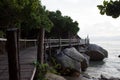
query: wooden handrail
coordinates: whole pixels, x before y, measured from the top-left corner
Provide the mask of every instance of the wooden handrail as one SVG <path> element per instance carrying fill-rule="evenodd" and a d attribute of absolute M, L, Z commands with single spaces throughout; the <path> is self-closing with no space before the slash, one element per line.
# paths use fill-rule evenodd
<path fill-rule="evenodd" d="M 19 39 L 19 41 L 24 41 L 28 42 L 37 41 L 37 39 Z M 59 39 L 45 39 L 45 43 L 46 42 L 50 40 L 52 42 L 59 42 Z M 69 39 L 61 39 L 61 42 L 69 42 L 71 40 Z M 0 41 L 7 41 L 7 39 L 5 38 L 0 38 Z M 71 39 L 72 42 L 77 42 L 79 40 L 77 39 Z"/>
<path fill-rule="evenodd" d="M 63 45 L 64 43 L 64 45 L 69 44 L 77 44 L 81 45 L 85 44 L 89 44 L 89 39 L 44 39 L 44 45 L 45 43 L 48 47 L 50 43 L 50 46 L 54 45 L 55 47 L 55 43 L 57 45 L 61 45 L 59 44 Z M 20 42 L 25 42 L 23 41 L 28 42 L 35 42 L 36 44 L 37 40 L 38 39 L 19 39 Z M 8 40 L 4 38 L 0 38 L 0 41 L 6 41 Z"/>

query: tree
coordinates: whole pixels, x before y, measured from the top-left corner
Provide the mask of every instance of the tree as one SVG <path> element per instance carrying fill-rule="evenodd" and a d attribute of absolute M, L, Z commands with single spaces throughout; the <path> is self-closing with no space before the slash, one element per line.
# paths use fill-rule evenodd
<path fill-rule="evenodd" d="M 44 33 L 44 29 L 47 29 L 45 30 L 50 31 L 51 26 L 52 28 L 52 23 L 47 16 L 46 10 L 45 9 L 41 4 L 40 0 L 0 0 L 0 27 L 9 28 L 17 27 L 20 28 L 21 26 L 21 24 L 25 24 L 26 26 L 24 27 L 29 27 L 34 28 L 32 27 L 40 29 L 39 31 L 38 38 L 38 56 L 39 62 L 43 63 L 42 58 L 43 60 L 43 51 L 42 53 L 43 47 Z"/>
<path fill-rule="evenodd" d="M 71 17 L 67 16 L 63 16 L 61 12 L 58 10 L 56 12 L 50 11 L 48 11 L 49 15 L 50 16 L 48 16 L 51 21 L 53 22 L 54 26 L 51 30 L 50 33 L 47 33 L 48 36 L 46 37 L 59 38 L 69 38 L 71 33 L 71 37 L 75 35 L 77 35 L 77 33 L 79 30 L 78 24 L 77 21 L 73 21 Z"/>
<path fill-rule="evenodd" d="M 21 23 L 22 18 L 21 13 L 22 15 L 22 9 L 24 9 L 25 5 L 29 3 L 29 1 L 27 0 L 26 1 L 22 0 L 21 1 L 19 0 L 0 0 L 0 27 L 5 27 L 5 28 L 9 27 L 13 27 L 14 25 L 14 27 L 19 25 L 20 21 Z"/>
<path fill-rule="evenodd" d="M 99 5 L 97 6 L 100 11 L 101 16 L 102 15 L 106 14 L 108 16 L 113 16 L 111 17 L 116 18 L 120 16 L 120 0 L 112 1 L 113 0 L 107 1 L 104 0 L 102 5 Z"/>
<path fill-rule="evenodd" d="M 74 36 L 77 35 L 78 30 L 79 32 L 78 22 L 76 21 L 74 21 L 70 18 L 72 17 L 66 16 L 64 16 L 65 25 L 64 29 L 65 31 L 63 32 L 68 34 L 66 36 L 69 38 Z"/>
<path fill-rule="evenodd" d="M 52 22 L 51 24 L 50 20 L 47 17 L 44 7 L 42 6 L 40 0 L 0 0 L 0 27 L 8 28 L 11 27 L 20 27 L 23 22 L 26 26 L 24 27 L 35 27 L 39 28 L 42 25 L 44 25 L 46 29 L 46 30 L 50 30 Z"/>

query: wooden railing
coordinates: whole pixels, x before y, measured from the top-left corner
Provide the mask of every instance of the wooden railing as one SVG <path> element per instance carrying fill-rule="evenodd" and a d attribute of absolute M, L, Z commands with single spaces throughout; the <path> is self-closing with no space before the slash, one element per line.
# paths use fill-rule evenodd
<path fill-rule="evenodd" d="M 85 45 L 89 44 L 89 39 L 85 38 L 87 39 L 46 39 L 45 38 L 44 43 L 46 47 L 46 48 L 51 47 L 56 47 L 69 46 L 81 45 Z M 37 40 L 35 39 L 19 39 L 19 41 L 21 45 L 19 45 L 23 47 L 21 48 L 26 48 L 32 46 L 37 46 Z M 5 38 L 0 38 L 0 42 L 5 42 L 8 40 Z"/>
<path fill-rule="evenodd" d="M 45 42 L 46 48 L 51 47 L 59 47 L 70 46 L 83 45 L 89 44 L 89 39 L 45 39 Z"/>
<path fill-rule="evenodd" d="M 6 42 L 7 40 L 6 48 L 7 48 L 9 68 L 9 80 L 20 80 L 20 67 L 19 52 L 19 45 L 20 47 L 22 43 L 25 47 L 26 48 L 28 44 L 30 44 L 32 42 L 33 42 L 33 46 L 37 46 L 37 41 L 36 39 L 32 40 L 24 39 L 19 39 L 19 35 L 18 32 L 19 30 L 15 28 L 7 30 L 6 35 L 7 39 L 1 38 L 0 37 L 0 42 Z M 47 47 L 50 52 L 51 50 L 51 48 L 54 47 L 61 47 L 68 46 L 85 45 L 89 44 L 89 39 L 87 38 L 85 39 L 44 39 L 44 43 L 45 49 L 46 49 Z M 37 61 L 40 61 L 40 60 L 43 61 L 44 57 L 45 56 L 40 54 L 42 54 L 42 52 L 44 53 L 45 50 L 43 52 L 43 47 L 42 45 L 42 49 L 41 47 L 40 49 L 38 45 L 38 49 L 39 48 L 37 53 L 36 57 L 37 55 Z M 29 41 L 30 43 L 28 43 Z M 19 44 L 20 42 L 20 46 Z M 12 56 L 11 54 L 12 52 Z M 39 57 L 39 60 L 38 59 Z"/>
<path fill-rule="evenodd" d="M 26 39 L 21 39 L 17 40 L 16 36 L 15 35 L 13 35 L 17 33 L 12 33 L 14 39 L 11 40 L 11 37 L 7 36 L 8 38 L 8 42 L 10 44 L 7 44 L 8 50 L 8 57 L 9 61 L 8 59 L 9 63 L 9 75 L 10 77 L 11 75 L 10 80 L 20 80 L 20 73 L 19 64 L 20 66 L 19 61 L 19 57 L 18 59 L 19 52 L 17 51 L 19 51 L 16 45 L 17 43 L 17 41 L 22 42 L 22 45 L 23 43 L 26 48 L 29 42 L 30 44 L 32 41 L 33 45 L 33 46 L 37 46 L 37 40 L 35 39 L 30 39 L 32 40 Z M 72 46 L 81 45 L 85 45 L 89 44 L 89 39 L 85 38 L 87 39 L 45 39 L 44 42 L 45 48 L 48 48 L 48 51 L 50 48 L 57 47 Z M 0 38 L 0 42 L 6 42 L 7 40 L 7 39 L 3 38 Z M 36 67 L 33 74 L 34 75 L 36 70 Z M 14 46 L 11 47 L 12 43 Z M 33 75 L 32 78 L 31 78 L 32 80 L 34 76 Z M 16 75 L 16 76 L 14 75 L 15 73 Z M 12 63 L 15 62 L 14 64 Z M 12 52 L 12 56 L 11 54 Z"/>

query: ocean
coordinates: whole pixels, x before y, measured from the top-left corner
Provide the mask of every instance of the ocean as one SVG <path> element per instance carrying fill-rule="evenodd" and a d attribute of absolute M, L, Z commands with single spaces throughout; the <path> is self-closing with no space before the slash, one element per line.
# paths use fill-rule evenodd
<path fill-rule="evenodd" d="M 107 77 L 115 77 L 120 78 L 120 58 L 118 57 L 120 54 L 120 41 L 95 41 L 91 43 L 96 44 L 102 47 L 108 51 L 108 58 L 106 58 L 102 61 L 90 61 L 90 64 L 85 73 L 86 73 L 91 76 L 97 78 L 99 78 L 101 74 L 106 76 Z"/>

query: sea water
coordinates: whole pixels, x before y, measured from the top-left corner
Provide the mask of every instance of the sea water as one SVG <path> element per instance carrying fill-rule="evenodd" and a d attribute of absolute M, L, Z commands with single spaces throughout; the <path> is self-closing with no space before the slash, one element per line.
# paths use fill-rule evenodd
<path fill-rule="evenodd" d="M 98 78 L 98 76 L 99 78 L 101 74 L 107 77 L 115 77 L 120 78 L 120 58 L 118 57 L 120 54 L 120 41 L 97 41 L 93 42 L 93 43 L 98 45 L 102 47 L 108 51 L 108 58 L 106 58 L 102 61 L 90 61 L 90 64 L 85 73 L 88 73 L 90 76 Z"/>

